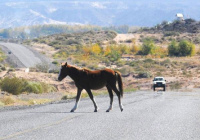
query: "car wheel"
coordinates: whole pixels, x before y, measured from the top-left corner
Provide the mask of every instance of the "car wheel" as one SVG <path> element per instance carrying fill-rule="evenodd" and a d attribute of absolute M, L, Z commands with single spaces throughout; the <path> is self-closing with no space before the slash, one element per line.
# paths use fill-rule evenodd
<path fill-rule="evenodd" d="M 166 87 L 164 85 L 163 90 L 164 91 L 166 91 Z"/>

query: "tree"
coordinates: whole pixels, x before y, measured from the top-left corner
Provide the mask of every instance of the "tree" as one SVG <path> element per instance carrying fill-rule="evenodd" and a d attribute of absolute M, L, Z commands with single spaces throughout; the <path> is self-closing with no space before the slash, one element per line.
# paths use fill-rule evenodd
<path fill-rule="evenodd" d="M 153 41 L 148 39 L 146 40 L 144 40 L 140 53 L 143 55 L 153 54 L 153 53 L 155 49 L 155 45 Z"/>
<path fill-rule="evenodd" d="M 179 44 L 180 51 L 179 51 L 181 56 L 193 56 L 195 53 L 195 45 L 192 43 L 186 40 L 182 40 Z"/>
<path fill-rule="evenodd" d="M 174 40 L 173 40 L 168 47 L 168 52 L 169 56 L 179 56 L 179 50 L 180 50 L 178 45 L 176 41 Z"/>
<path fill-rule="evenodd" d="M 96 55 L 99 55 L 101 52 L 101 48 L 98 44 L 94 44 L 93 46 L 92 44 L 92 53 Z"/>
<path fill-rule="evenodd" d="M 168 47 L 168 54 L 171 56 L 191 56 L 195 55 L 195 45 L 192 43 L 186 40 L 182 40 L 179 44 L 175 41 L 172 41 L 170 45 Z"/>

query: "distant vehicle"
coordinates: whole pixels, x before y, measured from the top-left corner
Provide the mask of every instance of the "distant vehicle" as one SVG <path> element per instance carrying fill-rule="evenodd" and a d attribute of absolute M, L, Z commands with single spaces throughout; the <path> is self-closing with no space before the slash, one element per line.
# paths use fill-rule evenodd
<path fill-rule="evenodd" d="M 153 81 L 153 89 L 155 92 L 155 88 L 158 87 L 163 87 L 163 91 L 167 90 L 166 89 L 166 79 L 165 81 L 164 77 L 155 77 Z"/>

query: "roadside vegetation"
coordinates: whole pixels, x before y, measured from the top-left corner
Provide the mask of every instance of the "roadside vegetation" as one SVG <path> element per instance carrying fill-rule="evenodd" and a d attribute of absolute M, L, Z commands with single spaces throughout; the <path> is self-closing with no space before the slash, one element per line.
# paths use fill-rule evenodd
<path fill-rule="evenodd" d="M 18 95 L 24 93 L 34 93 L 39 94 L 44 93 L 55 92 L 56 90 L 56 88 L 54 86 L 47 84 L 43 82 L 39 82 L 29 81 L 28 80 L 15 77 L 12 78 L 6 77 L 0 81 L 0 86 L 2 91 L 5 91 L 14 95 Z"/>
<path fill-rule="evenodd" d="M 1 49 L 0 47 L 0 62 L 1 62 L 6 59 L 6 56 Z"/>

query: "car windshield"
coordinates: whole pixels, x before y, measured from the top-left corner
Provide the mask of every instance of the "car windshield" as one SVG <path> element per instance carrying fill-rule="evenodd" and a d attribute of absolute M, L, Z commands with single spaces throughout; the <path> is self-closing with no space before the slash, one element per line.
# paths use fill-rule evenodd
<path fill-rule="evenodd" d="M 164 79 L 162 78 L 154 78 L 154 81 L 164 81 Z"/>

